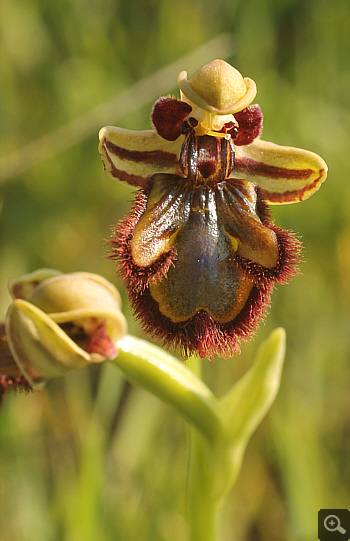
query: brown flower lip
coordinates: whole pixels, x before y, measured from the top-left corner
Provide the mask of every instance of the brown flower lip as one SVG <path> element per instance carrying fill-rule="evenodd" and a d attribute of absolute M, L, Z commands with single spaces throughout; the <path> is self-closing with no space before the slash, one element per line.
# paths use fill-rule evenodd
<path fill-rule="evenodd" d="M 274 226 L 267 204 L 299 202 L 311 196 L 326 178 L 327 167 L 322 158 L 308 151 L 275 145 L 261 140 L 262 118 L 260 106 L 250 104 L 256 92 L 254 83 L 223 61 L 215 61 L 200 69 L 189 81 L 184 71 L 179 78 L 182 99 L 160 98 L 153 107 L 152 118 L 155 131 L 136 132 L 110 127 L 100 130 L 100 149 L 106 172 L 111 176 L 141 187 L 129 215 L 114 228 L 110 242 L 110 257 L 118 262 L 119 273 L 123 278 L 135 313 L 147 333 L 180 350 L 184 357 L 196 352 L 202 357 L 229 356 L 240 351 L 239 341 L 250 338 L 267 311 L 274 285 L 286 283 L 298 272 L 301 244 L 293 233 Z"/>

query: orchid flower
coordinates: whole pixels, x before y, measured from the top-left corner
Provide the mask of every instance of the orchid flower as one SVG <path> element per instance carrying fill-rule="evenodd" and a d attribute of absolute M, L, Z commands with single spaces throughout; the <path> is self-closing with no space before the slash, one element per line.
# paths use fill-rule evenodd
<path fill-rule="evenodd" d="M 216 354 L 226 357 L 240 351 L 240 340 L 250 338 L 267 311 L 274 285 L 287 283 L 298 271 L 301 243 L 293 233 L 275 226 L 267 205 L 301 202 L 312 195 L 326 178 L 327 166 L 317 154 L 305 150 L 277 145 L 260 139 L 262 128 L 262 114 L 259 105 L 251 105 L 257 92 L 255 83 L 222 60 L 215 60 L 200 69 L 188 80 L 186 71 L 178 76 L 181 99 L 162 97 L 153 106 L 152 119 L 154 130 L 132 131 L 115 127 L 101 128 L 99 149 L 107 175 L 139 188 L 130 213 L 112 232 L 110 257 L 117 261 L 136 315 L 147 333 L 163 340 L 164 345 L 177 347 L 185 357 L 193 353 L 210 358 Z"/>

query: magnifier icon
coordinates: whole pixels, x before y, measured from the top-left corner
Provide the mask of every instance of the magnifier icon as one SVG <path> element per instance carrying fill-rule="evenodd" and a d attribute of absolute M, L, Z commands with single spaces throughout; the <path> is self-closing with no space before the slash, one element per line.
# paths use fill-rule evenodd
<path fill-rule="evenodd" d="M 346 531 L 343 527 L 341 527 L 340 519 L 335 515 L 329 515 L 325 518 L 324 522 L 324 526 L 327 530 L 331 532 L 338 531 L 343 534 L 345 535 Z"/>

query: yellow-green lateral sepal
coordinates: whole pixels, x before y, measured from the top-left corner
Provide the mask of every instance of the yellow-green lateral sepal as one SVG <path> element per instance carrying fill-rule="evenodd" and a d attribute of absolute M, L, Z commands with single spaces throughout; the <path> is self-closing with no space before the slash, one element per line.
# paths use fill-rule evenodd
<path fill-rule="evenodd" d="M 139 131 L 135 131 L 109 126 L 101 129 L 99 133 L 99 149 L 106 173 L 113 178 L 126 182 L 131 185 L 144 187 L 151 176 L 157 173 L 163 173 L 180 174 L 180 169 L 178 163 L 181 149 L 182 137 L 173 142 L 167 141 L 159 136 L 154 130 Z"/>
<path fill-rule="evenodd" d="M 248 180 L 260 187 L 262 197 L 267 201 L 274 204 L 299 202 L 305 200 L 318 190 L 327 175 L 327 166 L 323 159 L 315 153 L 305 150 L 286 146 L 282 146 L 256 139 L 252 144 L 235 148 L 236 152 L 235 167 L 231 176 L 237 178 Z"/>
<path fill-rule="evenodd" d="M 40 309 L 24 300 L 17 299 L 9 307 L 6 318 L 6 330 L 11 352 L 19 368 L 33 388 L 42 388 L 47 378 L 48 379 L 62 375 L 72 369 L 83 367 L 91 362 L 91 356 L 70 339 L 62 329 Z"/>

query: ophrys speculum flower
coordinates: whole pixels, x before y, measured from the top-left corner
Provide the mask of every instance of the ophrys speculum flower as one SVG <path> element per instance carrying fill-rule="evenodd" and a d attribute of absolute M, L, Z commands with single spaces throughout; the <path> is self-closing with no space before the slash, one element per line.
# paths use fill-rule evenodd
<path fill-rule="evenodd" d="M 155 130 L 137 132 L 111 127 L 103 128 L 100 133 L 100 150 L 106 171 L 112 177 L 140 187 L 130 214 L 115 229 L 111 240 L 112 258 L 117 260 L 134 309 L 146 332 L 164 340 L 164 344 L 180 348 L 185 356 L 196 351 L 201 357 L 217 355 L 227 356 L 239 351 L 239 341 L 250 336 L 266 312 L 275 283 L 285 283 L 296 273 L 301 244 L 293 234 L 275 226 L 270 216 L 267 204 L 300 202 L 312 195 L 326 178 L 327 166 L 317 154 L 303 150 L 261 141 L 262 115 L 259 105 L 250 105 L 256 94 L 256 84 L 222 60 L 216 60 L 197 71 L 188 82 L 186 72 L 180 73 L 178 81 L 182 100 L 167 97 L 159 99 L 153 107 L 152 118 Z"/>

